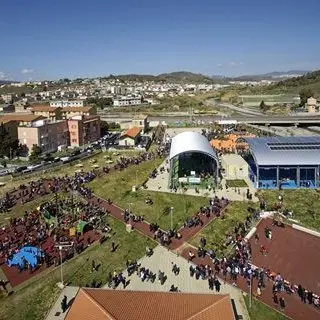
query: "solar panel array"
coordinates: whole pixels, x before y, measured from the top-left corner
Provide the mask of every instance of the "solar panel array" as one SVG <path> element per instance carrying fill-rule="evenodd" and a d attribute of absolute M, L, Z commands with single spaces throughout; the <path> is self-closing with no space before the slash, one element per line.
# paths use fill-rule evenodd
<path fill-rule="evenodd" d="M 277 142 L 273 143 L 267 143 L 267 146 L 273 151 L 279 151 L 283 150 L 283 151 L 305 150 L 320 150 L 320 143 L 314 142 L 304 142 L 298 143 L 300 142 L 294 143 L 280 143 Z"/>
<path fill-rule="evenodd" d="M 275 137 L 253 138 L 244 139 L 248 142 L 250 150 L 257 164 L 261 166 L 274 165 L 320 165 L 320 136 L 294 136 L 292 137 Z"/>

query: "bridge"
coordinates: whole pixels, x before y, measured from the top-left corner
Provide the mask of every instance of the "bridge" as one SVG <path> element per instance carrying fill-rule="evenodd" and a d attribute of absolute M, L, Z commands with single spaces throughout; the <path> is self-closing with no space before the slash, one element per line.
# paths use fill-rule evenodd
<path fill-rule="evenodd" d="M 226 123 L 238 123 L 258 125 L 275 126 L 294 126 L 320 126 L 320 113 L 319 115 L 309 116 L 256 116 L 233 116 L 227 117 L 205 115 L 193 115 L 192 119 L 195 121 L 214 122 L 220 121 Z M 150 116 L 148 121 L 164 121 L 167 123 L 190 122 L 190 116 L 184 115 L 174 115 L 168 116 L 162 115 L 164 116 Z M 133 118 L 130 114 L 122 115 L 101 115 L 101 120 L 109 122 L 124 122 L 129 121 Z"/>

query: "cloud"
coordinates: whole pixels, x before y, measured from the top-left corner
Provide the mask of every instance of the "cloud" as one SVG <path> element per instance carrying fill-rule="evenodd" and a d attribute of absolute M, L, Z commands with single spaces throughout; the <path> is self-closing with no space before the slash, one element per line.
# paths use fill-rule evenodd
<path fill-rule="evenodd" d="M 230 66 L 235 66 L 236 63 L 233 61 L 231 61 L 230 64 Z"/>
<path fill-rule="evenodd" d="M 241 61 L 239 64 L 242 65 L 244 65 L 244 62 Z"/>
<path fill-rule="evenodd" d="M 21 73 L 24 74 L 29 74 L 34 72 L 34 70 L 32 69 L 25 68 L 21 70 Z"/>
<path fill-rule="evenodd" d="M 222 64 L 220 63 L 216 66 L 219 68 L 223 67 L 222 66 Z"/>
<path fill-rule="evenodd" d="M 4 72 L 0 71 L 0 80 L 4 80 L 8 79 L 8 75 Z"/>

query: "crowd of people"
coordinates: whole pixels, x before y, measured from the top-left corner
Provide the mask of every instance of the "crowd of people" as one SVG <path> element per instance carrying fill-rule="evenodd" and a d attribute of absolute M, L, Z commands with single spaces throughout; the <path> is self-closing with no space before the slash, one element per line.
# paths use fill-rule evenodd
<path fill-rule="evenodd" d="M 237 286 L 238 277 L 242 277 L 246 282 L 248 287 L 253 286 L 253 281 L 256 286 L 255 296 L 260 297 L 266 285 L 266 281 L 272 281 L 273 285 L 273 297 L 274 304 L 283 310 L 286 305 L 284 293 L 289 294 L 298 294 L 302 302 L 310 304 L 320 308 L 319 297 L 312 292 L 307 290 L 300 285 L 293 285 L 286 281 L 280 273 L 275 274 L 272 270 L 261 267 L 257 267 L 252 264 L 252 252 L 251 243 L 245 237 L 252 225 L 252 219 L 256 219 L 256 216 L 253 212 L 252 215 L 248 215 L 244 222 L 238 223 L 234 228 L 233 232 L 226 235 L 226 246 L 230 245 L 234 247 L 234 254 L 218 259 L 214 251 L 206 248 L 206 238 L 201 238 L 197 253 L 197 257 L 204 258 L 208 255 L 211 259 L 214 271 L 207 265 L 200 265 L 196 267 L 190 266 L 190 275 L 196 277 L 196 279 L 211 279 L 212 271 L 214 280 L 217 276 L 221 276 L 225 281 L 230 280 L 233 286 Z M 270 242 L 272 238 L 272 233 L 271 226 L 267 226 L 264 231 L 264 237 Z M 189 261 L 192 261 L 196 256 L 191 250 L 189 253 Z M 257 245 L 259 241 L 259 237 L 256 233 L 254 240 Z M 211 281 L 211 286 L 215 280 Z M 266 254 L 264 251 L 260 253 Z"/>

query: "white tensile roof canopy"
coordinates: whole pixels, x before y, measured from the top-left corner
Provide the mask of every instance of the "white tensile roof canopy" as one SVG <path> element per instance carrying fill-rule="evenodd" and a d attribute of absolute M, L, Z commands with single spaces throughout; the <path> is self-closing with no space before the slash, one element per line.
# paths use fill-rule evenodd
<path fill-rule="evenodd" d="M 179 134 L 172 138 L 170 153 L 170 160 L 180 154 L 187 152 L 197 152 L 205 154 L 209 156 L 218 162 L 218 158 L 216 153 L 205 136 L 197 132 L 188 131 Z"/>

